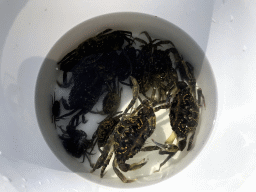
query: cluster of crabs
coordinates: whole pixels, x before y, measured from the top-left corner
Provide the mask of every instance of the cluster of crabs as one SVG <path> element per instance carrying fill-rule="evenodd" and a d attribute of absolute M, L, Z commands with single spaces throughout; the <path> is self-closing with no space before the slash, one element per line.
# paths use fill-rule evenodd
<path fill-rule="evenodd" d="M 128 179 L 124 176 L 123 172 L 139 169 L 148 162 L 144 159 L 140 162 L 129 164 L 125 161 L 132 158 L 140 151 L 151 151 L 158 150 L 160 155 L 168 155 L 160 165 L 158 172 L 162 166 L 179 151 L 183 151 L 187 147 L 188 152 L 192 148 L 194 137 L 199 120 L 200 108 L 205 103 L 201 88 L 197 88 L 192 65 L 184 60 L 172 42 L 167 40 L 152 39 L 147 32 L 143 31 L 140 35 L 145 35 L 148 41 L 132 36 L 132 32 L 117 30 L 107 29 L 97 35 L 88 39 L 82 43 L 58 62 L 58 67 L 61 72 L 62 82 L 57 81 L 58 88 L 70 90 L 68 96 L 55 101 L 55 93 L 52 99 L 52 108 L 53 124 L 62 132 L 59 136 L 66 151 L 77 159 L 83 157 L 83 161 L 87 158 L 92 168 L 91 172 L 101 168 L 100 176 L 103 177 L 105 170 L 113 156 L 113 168 L 115 173 L 123 182 L 130 183 L 137 179 Z M 145 146 L 146 141 L 153 133 L 156 128 L 156 112 L 162 110 L 169 110 L 170 128 L 173 132 L 166 140 L 158 141 L 152 140 L 153 145 Z M 87 124 L 86 115 L 89 113 L 105 115 L 105 119 L 100 122 L 91 139 L 89 139 L 85 131 L 78 129 L 80 123 Z M 124 111 L 119 111 L 122 95 L 121 84 L 132 89 L 132 97 Z M 93 108 L 103 95 L 102 111 L 94 111 Z M 91 162 L 91 156 L 93 156 L 96 144 L 100 155 L 96 162 Z M 60 124 L 61 120 L 65 120 L 66 124 Z M 66 109 L 63 115 L 61 108 Z M 134 47 L 139 44 L 139 49 Z"/>

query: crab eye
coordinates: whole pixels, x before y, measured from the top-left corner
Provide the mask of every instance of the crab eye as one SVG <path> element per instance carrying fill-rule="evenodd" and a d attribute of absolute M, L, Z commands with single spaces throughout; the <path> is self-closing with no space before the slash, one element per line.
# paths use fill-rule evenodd
<path fill-rule="evenodd" d="M 143 139 L 145 140 L 149 137 L 146 135 L 147 134 L 143 135 Z"/>
<path fill-rule="evenodd" d="M 136 152 L 137 152 L 141 149 L 139 147 L 135 147 L 134 150 Z"/>
<path fill-rule="evenodd" d="M 180 151 L 183 151 L 184 147 L 185 149 L 186 144 L 186 140 L 185 139 L 178 142 L 180 143 L 178 144 Z"/>

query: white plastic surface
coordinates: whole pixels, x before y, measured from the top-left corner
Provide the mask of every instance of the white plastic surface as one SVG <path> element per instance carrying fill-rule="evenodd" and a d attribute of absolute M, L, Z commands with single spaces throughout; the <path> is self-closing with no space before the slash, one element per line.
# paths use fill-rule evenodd
<path fill-rule="evenodd" d="M 201 47 L 206 53 L 215 75 L 218 89 L 218 114 L 213 132 L 208 143 L 197 158 L 184 170 L 170 179 L 155 185 L 139 189 L 131 189 L 136 192 L 142 190 L 149 191 L 169 190 L 190 191 L 243 191 L 255 186 L 256 145 L 255 140 L 256 136 L 255 121 L 256 92 L 255 87 L 256 36 L 255 13 L 256 5 L 255 1 L 233 1 L 229 0 L 203 1 L 136 1 L 81 1 L 58 0 L 52 1 L 0 0 L 0 24 L 1 28 L 0 37 L 0 120 L 1 124 L 0 135 L 0 191 L 91 191 L 95 192 L 116 191 L 128 191 L 128 190 L 103 187 L 90 183 L 67 169 L 55 156 L 51 151 L 42 136 L 37 124 L 34 107 L 34 95 L 36 79 L 41 65 L 46 55 L 58 39 L 70 29 L 80 23 L 95 16 L 110 12 L 131 11 L 146 13 L 160 17 L 173 23 L 188 33 Z"/>

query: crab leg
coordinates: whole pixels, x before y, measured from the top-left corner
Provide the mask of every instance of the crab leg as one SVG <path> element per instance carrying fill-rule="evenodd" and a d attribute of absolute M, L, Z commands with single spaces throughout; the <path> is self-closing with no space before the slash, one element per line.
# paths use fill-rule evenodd
<path fill-rule="evenodd" d="M 168 161 L 170 160 L 168 159 L 171 159 L 176 153 L 177 152 L 172 152 L 170 153 L 169 153 L 168 157 L 161 163 L 158 170 L 157 170 L 153 172 L 159 172 L 162 166 Z"/>
<path fill-rule="evenodd" d="M 159 172 L 162 166 L 170 159 L 174 156 L 179 149 L 176 145 L 172 144 L 174 139 L 175 139 L 174 135 L 176 136 L 176 134 L 170 134 L 172 135 L 166 140 L 165 144 L 161 144 L 157 142 L 155 142 L 152 138 L 152 140 L 156 145 L 156 146 L 160 148 L 159 154 L 168 154 L 167 158 L 161 163 L 158 170 L 154 171 L 155 172 Z M 169 144 L 167 144 L 167 141 L 172 142 Z"/>
<path fill-rule="evenodd" d="M 147 162 L 145 159 L 145 158 L 138 163 L 134 163 L 130 165 L 131 164 L 121 163 L 118 164 L 120 169 L 125 172 L 139 169 L 140 168 L 146 164 Z"/>
<path fill-rule="evenodd" d="M 139 151 L 150 151 L 162 149 L 157 146 L 147 146 L 140 149 L 142 150 Z"/>
<path fill-rule="evenodd" d="M 104 162 L 104 164 L 101 169 L 101 172 L 100 177 L 102 178 L 104 176 L 104 172 L 109 163 L 111 158 L 112 158 L 114 152 L 114 148 L 112 146 L 112 148 L 109 155 L 108 156 Z"/>
<path fill-rule="evenodd" d="M 128 106 L 125 110 L 123 114 L 125 115 L 129 110 L 135 103 L 138 97 L 139 93 L 139 86 L 137 81 L 134 77 L 130 76 L 131 80 L 133 84 L 133 89 L 132 87 L 133 94 L 133 98 L 130 102 Z"/>
<path fill-rule="evenodd" d="M 169 108 L 171 104 L 169 103 L 165 103 L 157 107 L 154 107 L 154 112 L 156 112 L 160 110 L 161 109 L 168 109 Z"/>
<path fill-rule="evenodd" d="M 192 144 L 194 139 L 195 131 L 194 131 L 189 140 L 187 151 L 188 151 L 192 148 Z"/>
<path fill-rule="evenodd" d="M 89 172 L 92 173 L 97 169 L 98 169 L 103 166 L 105 165 L 105 161 L 109 156 L 109 152 L 112 152 L 113 148 L 112 150 L 113 147 L 112 147 L 114 139 L 113 133 L 112 136 L 111 134 L 105 146 L 104 147 L 103 151 L 101 155 L 98 159 L 92 170 Z"/>
<path fill-rule="evenodd" d="M 160 148 L 167 152 L 167 153 L 172 152 L 177 152 L 179 149 L 176 145 L 172 144 L 162 144 L 157 142 L 152 139 L 153 142 Z"/>
<path fill-rule="evenodd" d="M 172 144 L 174 141 L 176 137 L 177 139 L 177 136 L 175 132 L 173 131 L 171 135 L 169 137 L 165 142 L 165 143 Z"/>
<path fill-rule="evenodd" d="M 125 177 L 118 169 L 117 166 L 118 166 L 116 157 L 113 162 L 113 168 L 116 174 L 122 181 L 122 182 L 126 183 L 130 183 L 135 181 L 138 179 L 134 179 L 130 180 Z"/>
<path fill-rule="evenodd" d="M 171 135 L 169 137 L 165 142 L 165 144 L 162 144 L 157 142 L 152 139 L 152 141 L 156 144 L 156 148 L 157 147 L 160 149 L 159 154 L 168 154 L 167 158 L 161 163 L 158 170 L 154 171 L 155 172 L 159 172 L 162 166 L 170 159 L 174 156 L 179 149 L 179 147 L 173 144 L 174 141 L 177 136 L 175 132 L 173 131 Z"/>

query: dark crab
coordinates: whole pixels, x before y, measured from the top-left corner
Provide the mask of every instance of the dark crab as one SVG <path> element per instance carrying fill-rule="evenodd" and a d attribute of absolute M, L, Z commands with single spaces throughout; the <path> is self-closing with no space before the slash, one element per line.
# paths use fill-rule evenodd
<path fill-rule="evenodd" d="M 73 68 L 69 71 L 72 76 L 68 81 L 67 77 L 63 78 L 63 83 L 59 83 L 57 80 L 57 84 L 62 88 L 68 88 L 73 84 L 77 84 L 75 83 L 82 82 L 86 85 L 89 86 L 92 84 L 93 84 L 94 80 L 98 78 L 99 76 L 98 71 L 97 73 L 96 67 L 100 61 L 103 56 L 103 53 L 97 53 L 99 54 L 95 54 L 87 56 L 86 56 L 80 59 Z"/>
<path fill-rule="evenodd" d="M 148 33 L 145 31 L 141 34 L 145 34 L 149 42 L 147 42 L 139 38 L 134 38 L 135 41 L 142 43 L 141 47 L 141 51 L 139 53 L 138 57 L 137 62 L 140 66 L 134 66 L 135 70 L 137 68 L 140 70 L 136 70 L 135 77 L 137 79 L 140 86 L 140 92 L 145 96 L 147 91 L 152 87 L 156 87 L 160 94 L 160 99 L 166 95 L 166 90 L 165 86 L 166 82 L 169 87 L 170 85 L 170 81 L 176 79 L 177 75 L 172 67 L 172 62 L 169 56 L 170 50 L 164 50 L 156 49 L 164 44 L 169 44 L 174 47 L 173 43 L 168 40 L 161 41 L 163 40 L 155 39 L 153 40 Z"/>
<path fill-rule="evenodd" d="M 126 161 L 131 158 L 135 155 L 141 150 L 144 145 L 147 138 L 151 136 L 155 129 L 156 125 L 156 119 L 155 112 L 161 109 L 169 107 L 170 106 L 165 104 L 161 106 L 155 107 L 156 103 L 147 99 L 143 100 L 139 99 L 141 100 L 141 104 L 130 114 L 123 116 L 123 118 L 115 127 L 113 133 L 109 137 L 101 155 L 93 168 L 92 172 L 102 167 L 101 172 L 101 177 L 103 177 L 105 169 L 109 163 L 114 153 L 115 155 L 113 162 L 113 168 L 118 177 L 125 183 L 129 183 L 135 181 L 136 179 L 128 180 L 121 172 L 121 171 L 125 172 L 135 170 L 140 168 L 147 163 L 144 158 L 141 162 L 131 164 L 127 164 Z M 148 151 L 157 150 L 154 146 L 153 148 L 144 148 L 143 151 Z M 155 91 L 153 91 L 152 98 L 154 98 Z M 118 166 L 120 169 L 119 171 Z"/>
<path fill-rule="evenodd" d="M 136 59 L 138 51 L 138 50 L 133 47 L 127 46 L 122 49 L 120 54 L 119 55 L 118 60 L 119 58 L 119 64 L 114 66 L 114 67 L 113 71 L 114 69 L 117 79 L 118 77 L 118 81 L 122 83 L 124 81 L 132 75 L 133 68 L 133 64 L 136 64 Z"/>
<path fill-rule="evenodd" d="M 177 71 L 173 68 L 171 59 L 170 58 L 169 53 L 170 55 L 170 50 L 168 49 L 164 51 L 162 50 L 155 50 L 152 56 L 153 58 L 153 62 L 150 68 L 152 70 L 151 73 L 150 71 L 152 84 L 156 87 L 159 93 L 159 100 L 168 98 L 167 97 L 169 92 L 172 88 L 178 81 L 178 76 Z"/>
<path fill-rule="evenodd" d="M 101 147 L 104 147 L 109 137 L 112 133 L 116 125 L 120 122 L 120 117 L 121 119 L 122 115 L 127 113 L 129 109 L 133 106 L 138 97 L 138 93 L 139 89 L 136 79 L 135 79 L 132 77 L 130 77 L 132 82 L 133 82 L 133 98 L 132 100 L 126 109 L 124 113 L 116 116 L 114 116 L 120 112 L 118 112 L 115 114 L 112 113 L 101 122 L 93 136 L 94 144 L 98 143 L 99 150 L 102 152 Z"/>
<path fill-rule="evenodd" d="M 138 41 L 144 45 L 141 45 L 142 50 L 148 52 L 148 53 L 152 53 L 156 50 L 158 46 L 160 46 L 164 44 L 172 44 L 170 45 L 174 46 L 172 42 L 168 40 L 164 40 L 164 41 L 157 39 L 152 40 L 152 39 L 148 33 L 147 31 L 143 31 L 142 33 L 141 31 L 141 34 L 145 34 L 145 35 L 147 38 L 149 42 L 150 43 L 148 43 L 142 39 L 138 38 L 134 38 L 134 40 Z"/>
<path fill-rule="evenodd" d="M 170 122 L 173 131 L 169 138 L 165 142 L 165 144 L 161 144 L 154 141 L 157 146 L 161 148 L 161 154 L 170 154 L 163 163 L 161 163 L 159 170 L 178 150 L 183 151 L 187 144 L 187 138 L 190 133 L 192 134 L 189 139 L 188 148 L 187 146 L 187 151 L 191 150 L 193 143 L 195 133 L 198 125 L 199 117 L 199 109 L 201 105 L 201 99 L 197 99 L 193 96 L 190 88 L 187 83 L 182 81 L 177 83 L 177 89 L 176 94 L 171 104 L 169 116 L 170 118 Z M 203 98 L 204 103 L 204 97 L 203 97 L 201 89 L 196 90 L 198 94 L 198 98 Z M 173 143 L 176 137 L 178 141 L 178 148 L 174 149 Z"/>
<path fill-rule="evenodd" d="M 105 97 L 103 101 L 103 112 L 106 114 L 111 114 L 111 115 L 117 112 L 118 109 L 120 105 L 121 100 L 121 96 L 122 88 L 120 90 L 118 85 L 117 88 L 114 85 L 112 90 L 110 87 L 110 90 L 106 96 Z M 118 84 L 119 86 L 119 83 L 117 83 Z"/>
<path fill-rule="evenodd" d="M 112 31 L 112 29 L 107 29 L 95 36 L 88 39 L 82 43 L 75 49 L 64 56 L 62 60 L 58 62 L 59 68 L 64 72 L 63 77 L 63 82 L 66 82 L 67 74 L 67 72 L 70 72 L 74 66 L 76 66 L 81 59 L 87 56 L 102 53 L 106 53 L 117 50 L 121 50 L 125 42 L 129 45 L 133 44 L 132 33 L 128 31 L 124 31 L 120 30 Z"/>
<path fill-rule="evenodd" d="M 85 156 L 88 160 L 91 166 L 92 166 L 89 156 L 90 155 L 92 155 L 92 153 L 87 151 L 90 150 L 92 148 L 93 144 L 92 140 L 87 139 L 87 135 L 84 131 L 80 130 L 77 130 L 75 126 L 71 125 L 69 125 L 66 127 L 66 131 L 62 129 L 61 125 L 60 128 L 63 134 L 60 136 L 59 137 L 62 141 L 63 146 L 68 153 L 77 158 L 79 158 L 83 156 L 83 161 L 81 162 L 84 162 L 85 158 Z"/>
<path fill-rule="evenodd" d="M 175 133 L 179 139 L 181 139 L 178 144 L 179 148 L 181 151 L 185 148 L 186 144 L 187 137 L 189 133 L 192 133 L 192 136 L 190 138 L 188 148 L 187 150 L 190 150 L 192 146 L 192 142 L 196 129 L 198 125 L 199 115 L 199 109 L 201 105 L 192 94 L 191 90 L 188 85 L 184 82 L 179 82 L 178 85 L 178 92 L 174 98 L 171 107 L 169 116 L 170 118 L 172 128 Z M 202 98 L 203 97 L 202 93 L 199 88 L 198 91 L 198 98 Z"/>
<path fill-rule="evenodd" d="M 109 90 L 106 96 L 104 97 L 103 102 L 103 109 L 102 111 L 96 112 L 90 111 L 93 113 L 105 115 L 108 114 L 111 116 L 113 116 L 117 111 L 120 105 L 121 99 L 121 95 L 122 89 L 123 88 L 119 89 L 119 82 L 117 82 L 117 87 L 115 82 L 114 81 L 112 88 L 108 83 L 106 83 L 108 87 Z"/>
<path fill-rule="evenodd" d="M 94 106 L 97 102 L 99 98 L 102 94 L 103 93 L 102 88 L 102 83 L 101 79 L 97 79 L 93 84 L 89 86 L 85 86 L 82 82 L 77 82 L 72 88 L 69 95 L 68 102 L 63 98 L 61 99 L 63 106 L 66 110 L 72 110 L 58 118 L 63 118 L 71 115 L 75 113 L 77 113 L 72 117 L 71 122 L 75 126 L 77 126 L 79 121 L 79 117 L 84 115 L 91 111 Z"/>

